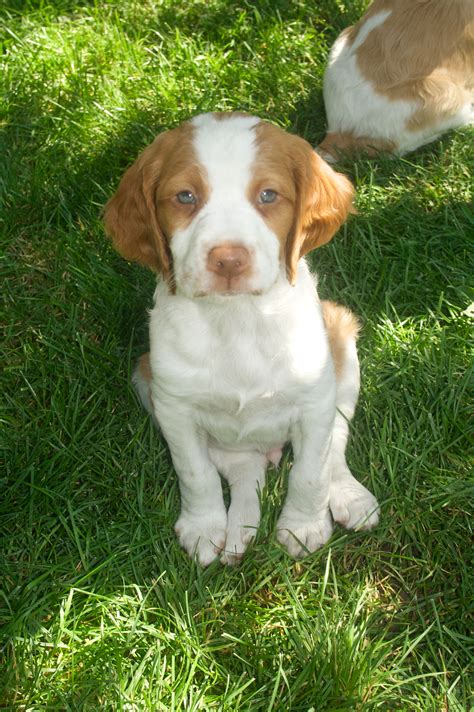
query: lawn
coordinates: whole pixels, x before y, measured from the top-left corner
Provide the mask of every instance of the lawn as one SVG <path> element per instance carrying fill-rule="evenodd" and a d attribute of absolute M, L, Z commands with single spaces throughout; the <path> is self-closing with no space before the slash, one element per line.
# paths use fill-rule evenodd
<path fill-rule="evenodd" d="M 2 342 L 2 426 L 0 623 L 1 627 L 0 708 L 14 710 L 302 710 L 468 710 L 470 706 L 469 667 L 473 657 L 469 626 L 472 609 L 471 509 L 473 489 L 468 455 L 469 315 L 469 251 L 474 223 L 469 205 L 474 159 L 473 131 L 459 130 L 403 159 L 348 162 L 341 167 L 357 185 L 357 213 L 330 243 L 310 258 L 320 275 L 321 295 L 353 307 L 364 325 L 360 343 L 362 387 L 347 458 L 355 475 L 375 493 L 382 505 L 380 526 L 370 533 L 336 530 L 327 547 L 295 563 L 276 542 L 275 525 L 291 463 L 289 450 L 279 471 L 270 471 L 259 533 L 240 567 L 197 567 L 180 548 L 171 529 L 179 511 L 179 493 L 168 451 L 130 389 L 130 369 L 147 344 L 146 311 L 151 302 L 154 275 L 119 258 L 102 232 L 101 209 L 127 166 L 156 133 L 202 111 L 242 109 L 269 119 L 315 143 L 324 135 L 325 119 L 321 87 L 328 49 L 340 30 L 358 17 L 366 2 L 346 0 L 207 0 L 4 0 L 2 12 L 5 22 L 2 88 Z"/>

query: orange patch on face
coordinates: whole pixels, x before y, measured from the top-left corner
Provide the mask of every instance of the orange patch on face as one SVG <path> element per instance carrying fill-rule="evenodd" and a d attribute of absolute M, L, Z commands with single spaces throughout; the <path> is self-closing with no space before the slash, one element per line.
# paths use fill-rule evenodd
<path fill-rule="evenodd" d="M 252 180 L 248 187 L 247 198 L 257 209 L 271 230 L 279 239 L 281 246 L 281 253 L 283 257 L 287 240 L 295 219 L 297 196 L 297 190 L 294 178 L 293 161 L 290 152 L 291 136 L 275 126 L 262 122 L 257 125 L 255 130 L 257 137 L 257 157 L 253 167 Z M 274 191 L 277 195 L 273 202 L 263 202 L 261 196 L 263 191 Z"/>
<path fill-rule="evenodd" d="M 173 160 L 164 165 L 155 196 L 159 223 L 169 241 L 177 230 L 186 228 L 208 199 L 208 190 L 204 168 L 197 162 L 192 146 L 183 146 L 173 156 Z M 192 197 L 194 202 L 180 202 L 179 194 L 187 194 Z"/>
<path fill-rule="evenodd" d="M 162 273 L 170 281 L 172 273 L 172 261 L 169 242 L 175 230 L 188 224 L 207 199 L 205 173 L 196 158 L 192 141 L 194 127 L 187 121 L 179 127 L 159 135 L 152 144 L 148 146 L 124 175 L 117 191 L 105 207 L 105 224 L 116 248 L 125 259 L 136 261 Z M 178 201 L 177 194 L 182 191 L 189 191 L 197 198 L 194 204 L 183 204 Z"/>
<path fill-rule="evenodd" d="M 347 178 L 331 169 L 315 152 L 308 142 L 273 125 L 262 122 L 255 127 L 257 155 L 253 169 L 253 178 L 246 197 L 255 205 L 260 191 L 268 188 L 278 192 L 278 200 L 267 205 L 257 205 L 268 225 L 279 238 L 281 246 L 281 254 L 285 261 L 288 278 L 292 284 L 295 280 L 298 260 L 310 251 L 329 241 L 352 209 L 353 188 Z"/>

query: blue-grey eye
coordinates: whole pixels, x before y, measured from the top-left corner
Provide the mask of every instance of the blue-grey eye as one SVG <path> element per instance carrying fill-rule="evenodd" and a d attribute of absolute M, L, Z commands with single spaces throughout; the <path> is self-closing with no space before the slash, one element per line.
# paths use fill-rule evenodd
<path fill-rule="evenodd" d="M 259 202 L 264 204 L 273 203 L 277 199 L 277 195 L 276 191 L 270 189 L 266 189 L 262 191 L 261 192 L 259 198 Z"/>
<path fill-rule="evenodd" d="M 180 191 L 176 196 L 179 203 L 184 204 L 196 204 L 196 199 L 194 195 L 191 191 Z"/>

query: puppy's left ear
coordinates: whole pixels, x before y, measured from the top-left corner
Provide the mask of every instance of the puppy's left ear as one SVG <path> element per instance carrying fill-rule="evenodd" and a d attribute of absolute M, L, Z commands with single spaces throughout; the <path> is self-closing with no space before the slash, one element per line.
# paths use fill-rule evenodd
<path fill-rule="evenodd" d="M 343 175 L 334 171 L 311 147 L 306 141 L 301 140 L 295 156 L 294 172 L 297 194 L 295 222 L 286 244 L 286 266 L 288 278 L 291 284 L 295 284 L 298 260 L 310 251 L 328 242 L 347 218 L 350 212 L 355 212 L 353 206 L 354 188 L 348 179 Z"/>

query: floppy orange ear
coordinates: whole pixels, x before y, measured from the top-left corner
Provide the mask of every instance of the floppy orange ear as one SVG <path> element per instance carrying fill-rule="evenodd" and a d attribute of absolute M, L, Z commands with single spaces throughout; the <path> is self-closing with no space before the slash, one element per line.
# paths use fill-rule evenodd
<path fill-rule="evenodd" d="M 167 142 L 167 132 L 157 137 L 153 143 L 147 147 L 135 162 L 125 173 L 114 196 L 107 203 L 104 210 L 105 231 L 111 236 L 115 248 L 125 259 L 138 262 L 162 274 L 169 281 L 171 277 L 171 255 L 168 244 L 158 222 L 155 196 L 163 161 L 163 149 Z"/>
<path fill-rule="evenodd" d="M 355 190 L 349 180 L 343 175 L 334 171 L 311 147 L 306 141 L 298 138 L 299 143 L 294 156 L 294 173 L 297 191 L 297 200 L 295 221 L 286 245 L 286 265 L 288 278 L 291 284 L 295 283 L 298 260 L 310 251 L 328 242 L 353 210 L 352 205 Z"/>

